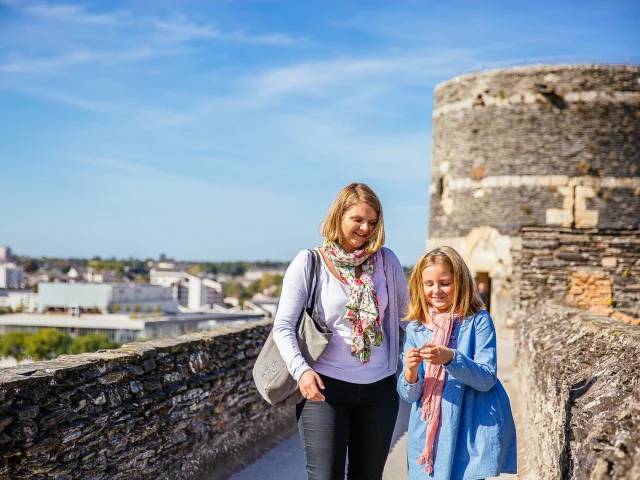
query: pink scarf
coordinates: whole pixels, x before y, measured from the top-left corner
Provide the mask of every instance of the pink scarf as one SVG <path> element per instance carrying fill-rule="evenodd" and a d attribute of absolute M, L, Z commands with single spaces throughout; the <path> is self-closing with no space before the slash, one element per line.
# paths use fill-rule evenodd
<path fill-rule="evenodd" d="M 422 399 L 422 421 L 426 421 L 428 413 L 428 421 L 426 433 L 426 440 L 424 449 L 418 460 L 418 464 L 425 465 L 425 472 L 430 475 L 433 471 L 434 457 L 434 444 L 441 417 L 441 402 L 446 373 L 443 366 L 427 363 L 424 378 L 424 389 Z M 430 306 L 429 313 L 432 321 L 426 326 L 433 329 L 432 339 L 430 343 L 444 346 L 448 345 L 455 320 L 460 316 L 456 313 L 439 313 Z"/>

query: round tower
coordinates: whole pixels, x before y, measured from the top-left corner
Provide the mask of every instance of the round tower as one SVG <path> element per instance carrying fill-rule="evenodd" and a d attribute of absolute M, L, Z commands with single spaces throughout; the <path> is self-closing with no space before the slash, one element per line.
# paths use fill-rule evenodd
<path fill-rule="evenodd" d="M 508 321 L 509 298 L 515 290 L 510 286 L 513 252 L 520 248 L 519 227 L 527 225 L 553 225 L 578 228 L 636 228 L 640 226 L 640 65 L 554 65 L 523 67 L 486 71 L 460 76 L 436 86 L 433 119 L 433 143 L 430 226 L 428 248 L 449 244 L 462 254 L 479 281 L 490 283 L 491 290 L 491 314 L 500 322 Z"/>

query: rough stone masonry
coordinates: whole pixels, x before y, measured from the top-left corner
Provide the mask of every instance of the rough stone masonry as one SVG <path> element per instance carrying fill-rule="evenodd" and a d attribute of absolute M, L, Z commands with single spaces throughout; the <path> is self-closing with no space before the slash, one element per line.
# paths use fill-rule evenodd
<path fill-rule="evenodd" d="M 524 409 L 525 426 L 519 433 L 519 440 L 529 451 L 531 478 L 550 479 L 640 479 L 640 230 L 606 230 L 539 227 L 522 228 L 523 243 L 520 258 L 516 259 L 516 275 L 520 288 L 520 316 L 517 326 L 517 379 Z"/>
<path fill-rule="evenodd" d="M 463 255 L 473 273 L 491 278 L 491 315 L 498 324 L 517 319 L 517 380 L 524 405 L 524 428 L 519 431 L 519 443 L 529 451 L 528 479 L 640 479 L 640 242 L 640 65 L 543 65 L 479 72 L 456 77 L 436 87 L 435 95 L 429 247 L 451 245 Z"/>
<path fill-rule="evenodd" d="M 640 65 L 540 65 L 485 71 L 462 75 L 436 86 L 433 116 L 433 142 L 429 248 L 449 244 L 463 255 L 473 273 L 484 273 L 491 279 L 491 315 L 500 323 L 510 323 L 519 285 L 513 281 L 513 258 L 521 246 L 520 227 L 533 225 L 574 228 L 631 229 L 640 228 Z"/>
<path fill-rule="evenodd" d="M 181 337 L 126 345 L 119 349 L 89 354 L 62 356 L 55 360 L 0 370 L 0 479 L 66 479 L 197 479 L 208 473 L 214 478 L 223 478 L 258 447 L 296 428 L 292 409 L 276 409 L 263 401 L 254 386 L 251 373 L 254 361 L 271 328 L 271 322 L 265 321 L 244 326 L 226 327 Z"/>

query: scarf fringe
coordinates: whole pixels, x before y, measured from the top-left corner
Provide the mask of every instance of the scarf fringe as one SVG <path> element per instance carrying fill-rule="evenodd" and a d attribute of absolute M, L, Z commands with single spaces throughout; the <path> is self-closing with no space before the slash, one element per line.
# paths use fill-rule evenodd
<path fill-rule="evenodd" d="M 425 473 L 430 474 L 434 473 L 433 472 L 433 452 L 426 452 L 428 453 L 423 452 L 419 458 L 417 463 L 421 465 L 425 465 Z"/>

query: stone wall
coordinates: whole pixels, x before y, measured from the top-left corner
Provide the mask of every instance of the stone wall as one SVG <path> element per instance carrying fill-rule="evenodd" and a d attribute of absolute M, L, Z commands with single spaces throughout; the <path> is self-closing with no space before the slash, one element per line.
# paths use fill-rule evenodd
<path fill-rule="evenodd" d="M 244 326 L 226 327 L 176 338 L 126 345 L 117 350 L 70 356 L 62 356 L 55 360 L 4 369 L 0 372 L 0 479 L 174 479 L 223 478 L 243 461 L 250 460 L 255 449 L 294 429 L 295 421 L 292 409 L 275 409 L 262 400 L 253 384 L 251 372 L 255 359 L 271 328 L 271 322 L 265 321 Z"/>
<path fill-rule="evenodd" d="M 522 248 L 517 268 L 520 294 L 520 308 L 532 312 L 539 303 L 555 302 L 586 309 L 594 313 L 613 317 L 631 323 L 640 323 L 640 230 L 609 230 L 536 227 L 522 228 Z"/>
<path fill-rule="evenodd" d="M 517 327 L 517 378 L 525 425 L 519 432 L 518 444 L 526 445 L 528 469 L 532 479 L 588 479 L 592 480 L 640 478 L 640 327 L 572 308 L 540 302 L 536 308 L 528 311 Z"/>
<path fill-rule="evenodd" d="M 530 479 L 623 479 L 640 478 L 640 325 L 640 230 L 583 230 L 560 228 L 527 227 L 522 229 L 522 249 L 515 259 L 514 280 L 519 286 L 520 315 L 517 325 L 517 379 L 523 405 L 525 425 L 520 431 L 519 443 L 527 445 Z"/>

